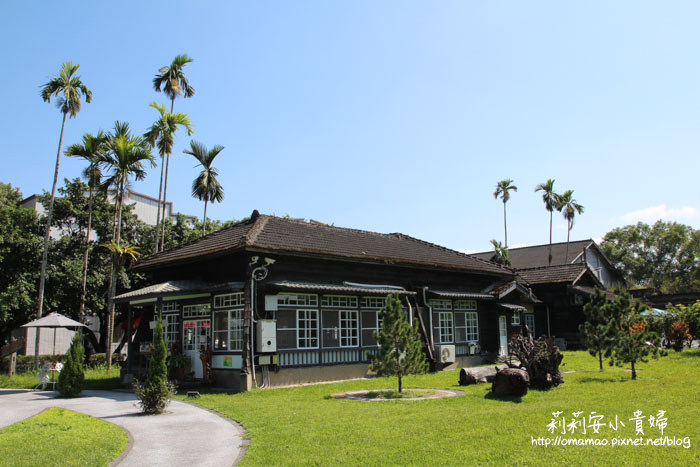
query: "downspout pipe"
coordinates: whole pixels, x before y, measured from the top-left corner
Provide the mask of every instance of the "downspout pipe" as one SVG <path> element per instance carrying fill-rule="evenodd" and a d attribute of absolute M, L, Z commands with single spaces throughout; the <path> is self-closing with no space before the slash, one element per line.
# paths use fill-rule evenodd
<path fill-rule="evenodd" d="M 434 349 L 434 345 L 433 318 L 432 307 L 430 306 L 426 296 L 428 288 L 426 285 L 422 290 L 423 298 L 425 304 L 428 309 L 429 315 L 429 335 L 431 348 Z"/>

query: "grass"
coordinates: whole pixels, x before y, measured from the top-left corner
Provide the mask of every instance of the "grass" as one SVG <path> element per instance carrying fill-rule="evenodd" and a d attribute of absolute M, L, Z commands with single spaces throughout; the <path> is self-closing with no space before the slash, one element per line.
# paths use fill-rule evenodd
<path fill-rule="evenodd" d="M 490 384 L 459 387 L 457 370 L 403 379 L 405 387 L 459 389 L 466 395 L 435 400 L 370 402 L 330 398 L 331 394 L 344 391 L 380 389 L 395 386 L 396 379 L 384 378 L 290 388 L 262 390 L 239 394 L 203 394 L 197 402 L 243 424 L 251 443 L 242 461 L 244 465 L 302 464 L 307 465 L 392 465 L 407 464 L 440 465 L 489 464 L 550 465 L 700 465 L 700 451 L 698 431 L 700 416 L 700 350 L 679 352 L 638 366 L 642 369 L 635 382 L 623 368 L 609 367 L 599 373 L 596 360 L 584 352 L 565 352 L 563 370 L 576 370 L 565 376 L 565 384 L 548 391 L 530 391 L 525 397 L 502 400 L 490 397 Z M 616 416 L 626 424 L 616 432 L 606 426 L 597 434 L 573 435 L 583 439 L 607 439 L 611 445 L 615 438 L 635 438 L 634 422 L 629 421 L 639 409 L 645 417 L 665 409 L 668 422 L 664 434 L 670 437 L 690 438 L 691 447 L 642 446 L 535 446 L 531 438 L 554 437 L 546 430 L 554 411 L 562 411 L 568 422 L 572 412 L 581 411 L 586 418 L 593 412 L 604 415 L 604 421 L 614 420 Z M 644 431 L 647 437 L 659 437 L 659 428 L 650 428 L 645 420 Z"/>
<path fill-rule="evenodd" d="M 96 390 L 108 390 L 120 387 L 119 367 L 113 367 L 107 376 L 106 366 L 97 366 L 99 367 L 86 369 L 85 374 L 85 389 Z M 38 384 L 38 376 L 39 370 L 35 370 L 15 375 L 11 378 L 6 374 L 0 374 L 0 388 L 32 389 Z M 55 375 L 56 381 L 59 376 Z"/>
<path fill-rule="evenodd" d="M 82 414 L 59 408 L 52 408 L 30 418 L 0 430 L 0 457 L 3 466 L 41 466 L 45 465 L 60 466 L 104 466 L 120 455 L 127 445 L 127 437 L 124 431 L 112 424 Z"/>

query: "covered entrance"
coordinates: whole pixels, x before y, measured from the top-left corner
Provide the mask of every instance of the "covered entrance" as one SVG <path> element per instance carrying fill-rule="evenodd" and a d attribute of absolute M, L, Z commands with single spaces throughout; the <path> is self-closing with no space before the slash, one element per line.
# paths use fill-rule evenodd
<path fill-rule="evenodd" d="M 194 378 L 199 379 L 203 378 L 203 368 L 200 354 L 207 351 L 210 347 L 211 333 L 211 323 L 210 319 L 200 319 L 196 320 L 187 320 L 183 322 L 183 353 L 189 357 L 191 361 L 191 368 L 194 373 Z"/>

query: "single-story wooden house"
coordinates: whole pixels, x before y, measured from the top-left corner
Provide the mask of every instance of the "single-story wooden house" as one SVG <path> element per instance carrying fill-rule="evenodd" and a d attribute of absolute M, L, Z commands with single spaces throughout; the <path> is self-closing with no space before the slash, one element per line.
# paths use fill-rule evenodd
<path fill-rule="evenodd" d="M 531 289 L 541 302 L 535 305 L 535 311 L 547 317 L 536 330 L 539 334 L 544 333 L 556 337 L 558 345 L 562 348 L 576 348 L 580 346 L 579 327 L 584 321 L 583 307 L 588 297 L 595 293 L 595 288 L 608 289 L 622 282 L 622 277 L 592 239 L 579 241 L 553 243 L 551 266 L 549 260 L 549 244 L 509 249 L 511 266 L 522 280 L 525 285 Z M 493 252 L 484 252 L 473 255 L 481 259 L 488 260 L 493 256 Z M 546 329 L 542 329 L 541 325 L 547 325 Z"/>
<path fill-rule="evenodd" d="M 154 316 L 162 315 L 168 345 L 190 356 L 192 377 L 201 379 L 210 366 L 210 378 L 216 386 L 245 390 L 257 385 L 275 386 L 317 381 L 331 381 L 368 375 L 368 354 L 378 349 L 373 333 L 381 326 L 378 316 L 388 294 L 398 293 L 410 318 L 418 323 L 427 356 L 433 369 L 481 363 L 507 351 L 507 337 L 526 323 L 544 333 L 546 318 L 535 292 L 509 268 L 399 233 L 384 234 L 333 226 L 317 222 L 263 215 L 254 210 L 250 218 L 179 247 L 140 260 L 132 269 L 151 276 L 153 285 L 119 295 L 115 301 L 128 309 L 129 330 L 136 328 L 129 351 L 127 374 L 137 371 L 147 353 Z"/>

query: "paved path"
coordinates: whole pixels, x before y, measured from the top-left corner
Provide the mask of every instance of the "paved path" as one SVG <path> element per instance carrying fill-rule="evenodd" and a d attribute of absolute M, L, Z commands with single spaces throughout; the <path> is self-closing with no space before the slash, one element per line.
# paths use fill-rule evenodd
<path fill-rule="evenodd" d="M 118 466 L 231 466 L 238 462 L 243 452 L 242 448 L 244 431 L 240 426 L 208 410 L 179 401 L 173 401 L 167 406 L 166 413 L 159 415 L 142 415 L 136 403 L 135 394 L 109 391 L 83 391 L 83 396 L 71 399 L 55 399 L 56 392 L 6 389 L 0 389 L 0 428 L 4 427 L 37 414 L 50 407 L 60 407 L 87 414 L 115 424 L 125 429 L 130 435 L 130 444 L 118 461 Z"/>

